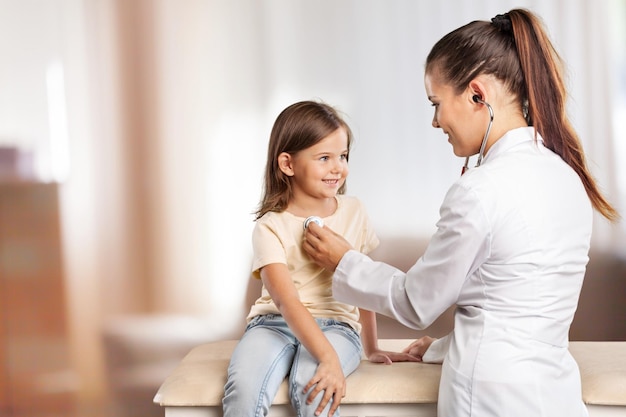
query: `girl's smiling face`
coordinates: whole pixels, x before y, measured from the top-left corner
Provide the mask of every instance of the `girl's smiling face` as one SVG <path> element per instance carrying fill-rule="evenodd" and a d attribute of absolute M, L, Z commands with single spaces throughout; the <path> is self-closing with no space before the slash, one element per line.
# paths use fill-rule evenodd
<path fill-rule="evenodd" d="M 291 155 L 284 153 L 279 156 L 279 164 L 284 173 L 291 177 L 292 189 L 292 202 L 301 207 L 319 204 L 320 200 L 334 199 L 339 189 L 345 182 L 349 172 L 348 163 L 348 137 L 345 129 L 339 128 L 312 146 Z"/>

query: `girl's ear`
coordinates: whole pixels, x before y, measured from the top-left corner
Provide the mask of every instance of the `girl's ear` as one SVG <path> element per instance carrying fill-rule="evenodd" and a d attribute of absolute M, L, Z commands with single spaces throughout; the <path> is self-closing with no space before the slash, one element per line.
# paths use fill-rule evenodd
<path fill-rule="evenodd" d="M 284 152 L 278 155 L 278 164 L 279 168 L 285 175 L 289 176 L 293 176 L 294 174 L 293 168 L 292 165 L 292 155 L 286 152 Z"/>

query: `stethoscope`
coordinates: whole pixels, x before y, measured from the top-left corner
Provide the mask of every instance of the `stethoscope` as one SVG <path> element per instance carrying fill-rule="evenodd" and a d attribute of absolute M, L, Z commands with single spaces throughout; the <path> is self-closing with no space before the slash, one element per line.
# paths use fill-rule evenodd
<path fill-rule="evenodd" d="M 484 157 L 484 152 L 488 137 L 493 123 L 494 117 L 494 113 L 492 108 L 490 104 L 481 99 L 478 95 L 473 95 L 472 99 L 474 102 L 483 104 L 487 107 L 490 115 L 490 118 L 486 132 L 482 141 L 478 156 L 477 162 L 475 167 L 479 167 L 481 164 Z M 469 162 L 469 156 L 466 156 L 465 163 L 462 169 L 461 176 L 467 171 Z"/>

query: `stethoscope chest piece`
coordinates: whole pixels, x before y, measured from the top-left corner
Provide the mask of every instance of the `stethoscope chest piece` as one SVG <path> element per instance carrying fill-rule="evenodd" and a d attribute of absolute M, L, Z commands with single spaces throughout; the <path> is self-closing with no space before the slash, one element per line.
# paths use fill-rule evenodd
<path fill-rule="evenodd" d="M 323 227 L 324 224 L 322 219 L 320 217 L 316 216 L 309 216 L 304 220 L 303 227 L 306 230 L 310 223 L 312 222 L 317 224 L 318 226 Z"/>

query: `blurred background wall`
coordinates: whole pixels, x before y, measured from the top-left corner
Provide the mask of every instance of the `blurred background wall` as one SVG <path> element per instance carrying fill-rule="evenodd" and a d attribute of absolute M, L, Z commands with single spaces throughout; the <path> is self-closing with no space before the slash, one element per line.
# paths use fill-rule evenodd
<path fill-rule="evenodd" d="M 240 336 L 247 311 L 253 213 L 259 200 L 269 131 L 277 114 L 290 103 L 305 99 L 321 99 L 343 110 L 355 134 L 347 192 L 363 199 L 383 241 L 406 238 L 427 241 L 438 217 L 438 208 L 449 185 L 458 177 L 463 161 L 455 157 L 441 132 L 431 127 L 432 111 L 423 89 L 423 63 L 430 48 L 443 34 L 474 19 L 487 20 L 514 7 L 529 7 L 543 18 L 568 68 L 569 112 L 586 149 L 591 169 L 612 202 L 624 212 L 626 197 L 626 2 L 577 0 L 383 1 L 379 0 L 307 1 L 277 0 L 0 0 L 0 214 L 0 324 L 0 358 L 4 363 L 0 383 L 0 416 L 14 416 L 25 406 L 26 415 L 51 415 L 31 391 L 57 398 L 48 407 L 69 416 L 67 404 L 80 415 L 123 415 L 121 409 L 109 406 L 111 397 L 119 394 L 111 379 L 144 385 L 148 396 L 156 390 L 153 383 L 195 343 Z M 593 251 L 623 257 L 626 246 L 625 223 L 612 225 L 597 217 L 594 228 Z M 115 355 L 115 338 L 130 338 L 126 353 L 145 365 L 141 374 L 111 376 L 111 368 L 127 369 L 132 366 Z M 158 367 L 147 364 L 150 355 L 168 357 Z M 16 277 L 29 277 L 30 287 L 21 287 Z M 45 299 L 57 300 L 47 307 Z"/>

